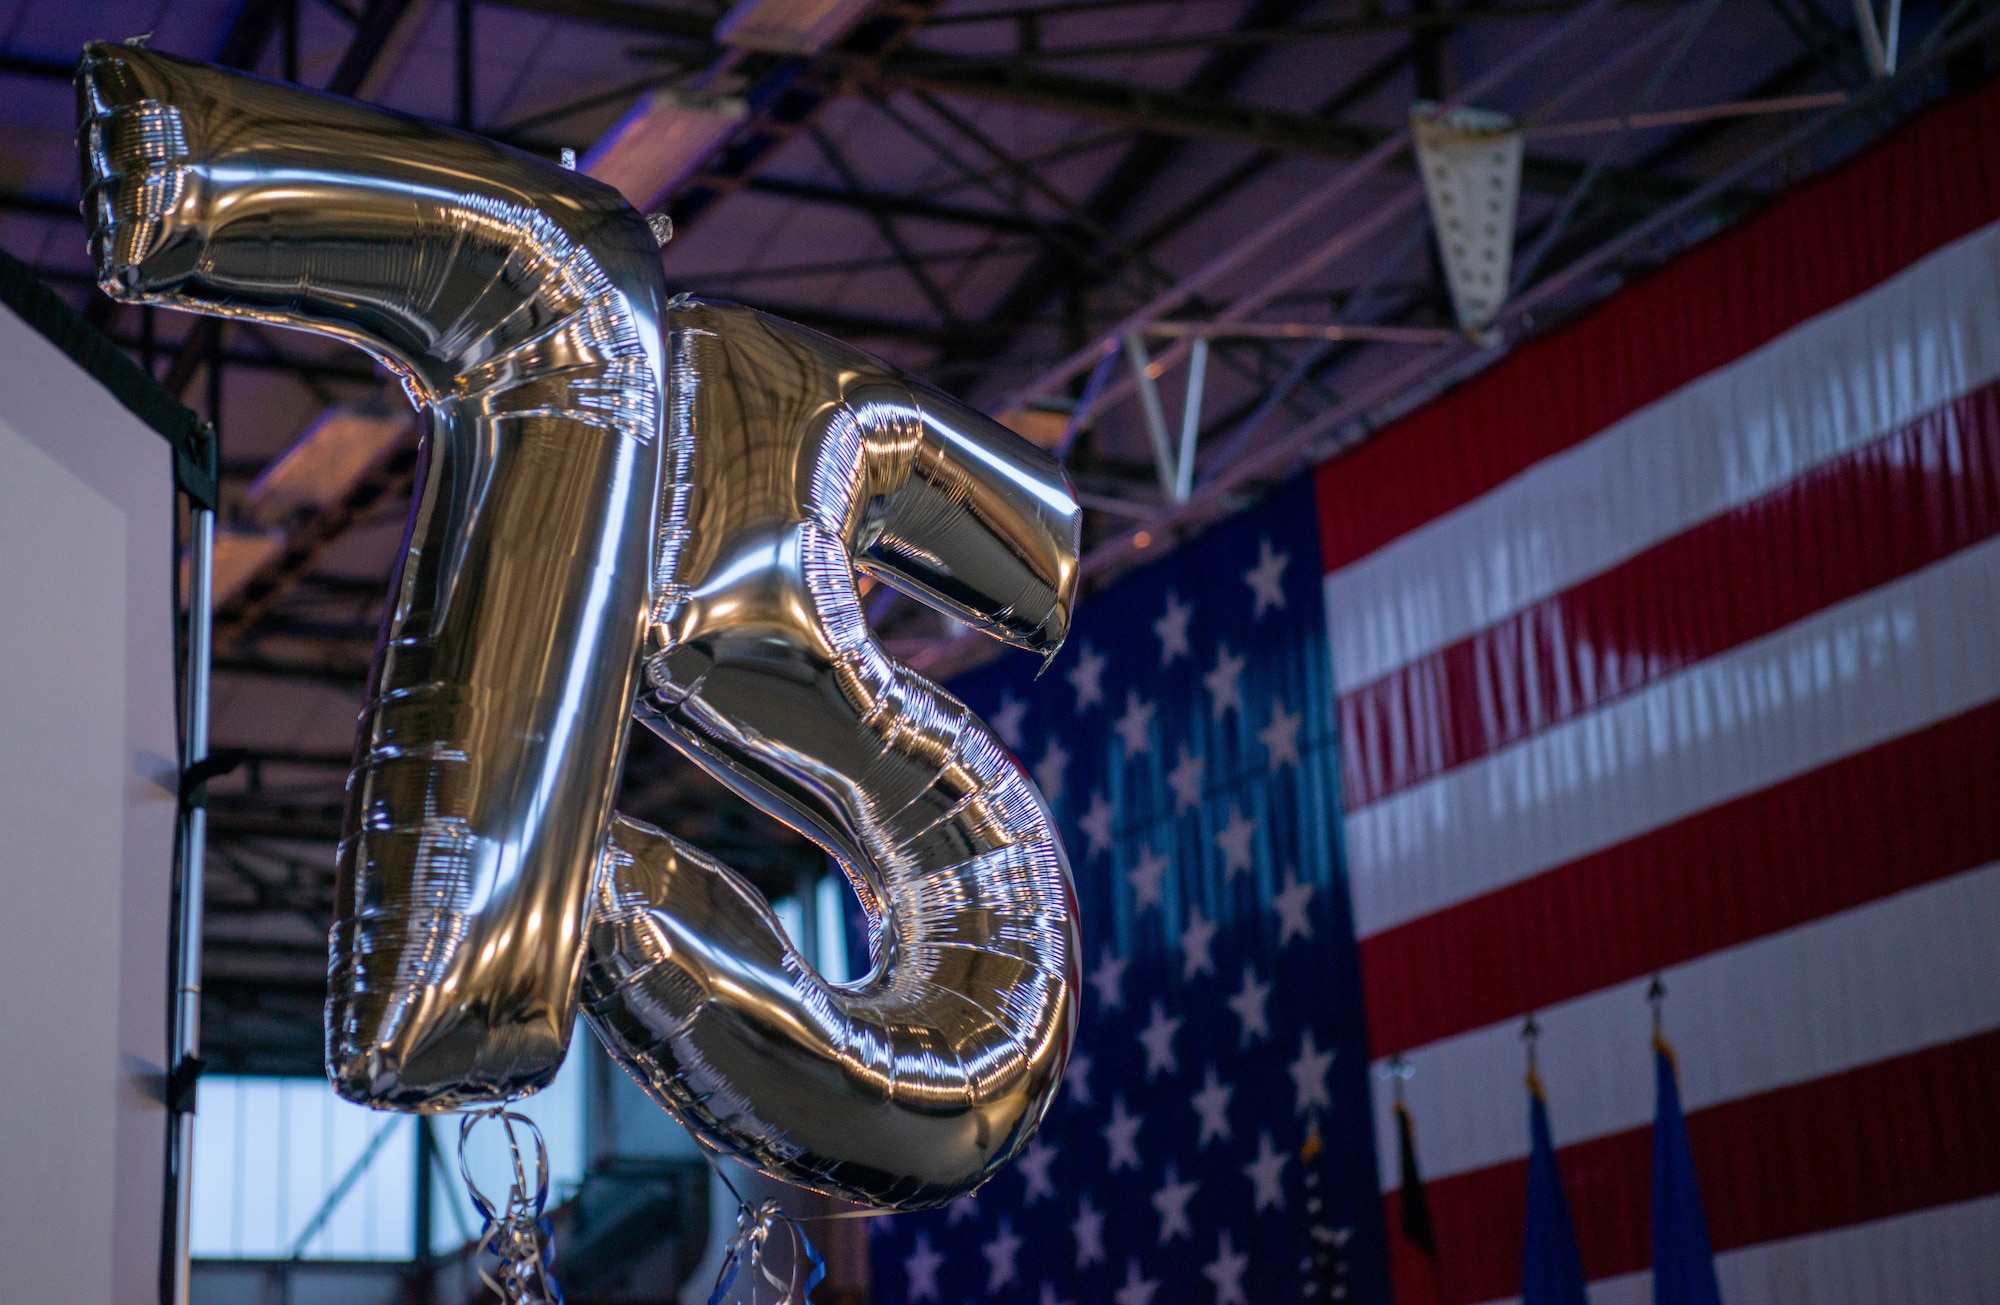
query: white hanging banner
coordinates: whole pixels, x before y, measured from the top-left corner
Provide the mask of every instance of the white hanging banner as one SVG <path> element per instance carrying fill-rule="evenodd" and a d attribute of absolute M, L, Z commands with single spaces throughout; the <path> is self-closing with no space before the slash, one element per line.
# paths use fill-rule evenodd
<path fill-rule="evenodd" d="M 1418 163 L 1458 324 L 1469 333 L 1480 330 L 1492 320 L 1507 298 L 1523 151 L 1523 133 L 1508 115 L 1464 106 L 1441 114 L 1433 103 L 1420 101 L 1411 108 L 1411 123 Z"/>

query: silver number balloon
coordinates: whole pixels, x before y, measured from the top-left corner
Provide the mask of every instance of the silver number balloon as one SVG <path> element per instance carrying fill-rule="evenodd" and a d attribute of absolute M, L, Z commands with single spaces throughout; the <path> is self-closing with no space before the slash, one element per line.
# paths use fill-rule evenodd
<path fill-rule="evenodd" d="M 379 1107 L 430 1110 L 506 1099 L 545 1085 L 561 1062 L 582 984 L 596 1031 L 656 1098 L 717 1145 L 819 1189 L 895 1207 L 939 1203 L 975 1186 L 1027 1141 L 1059 1082 L 1074 1024 L 1075 928 L 1067 865 L 1047 811 L 1017 763 L 961 704 L 880 652 L 860 616 L 857 566 L 1020 647 L 1059 646 L 1075 588 L 1078 505 L 1058 465 L 978 414 L 831 340 L 735 306 L 667 299 L 651 231 L 610 189 L 497 145 L 365 106 L 128 47 L 91 45 L 79 70 L 79 121 L 93 253 L 107 294 L 314 330 L 360 345 L 397 371 L 428 420 L 424 469 L 358 736 L 330 950 L 327 1067 L 343 1096 Z M 820 840 L 844 865 L 873 923 L 875 970 L 854 986 L 829 986 L 806 968 L 753 888 L 709 857 L 610 811 L 627 722 L 633 711 L 725 783 Z"/>
<path fill-rule="evenodd" d="M 592 923 L 585 1006 L 602 1039 L 656 1098 L 717 1142 L 781 1175 L 854 1199 L 904 1207 L 940 1203 L 974 1187 L 1026 1143 L 1060 1078 L 1074 1019 L 1075 922 L 1067 865 L 1045 807 L 1013 758 L 960 702 L 881 653 L 861 617 L 853 564 L 896 579 L 1006 639 L 1040 649 L 1060 638 L 1072 587 L 1076 504 L 1043 456 L 1021 442 L 994 438 L 985 419 L 829 339 L 740 307 L 678 300 L 667 316 L 676 387 L 666 446 L 668 498 L 687 504 L 685 535 L 669 534 L 640 717 L 742 793 L 833 849 L 874 918 L 876 973 L 852 988 L 829 986 L 802 963 L 753 889 L 707 856 L 641 824 L 617 824 Z"/>
<path fill-rule="evenodd" d="M 607 188 L 497 145 L 342 100 L 125 46 L 91 45 L 78 70 L 79 125 L 93 253 L 107 294 L 314 330 L 355 343 L 398 371 L 429 422 L 422 481 L 360 724 L 339 866 L 327 1030 L 327 1067 L 343 1096 L 373 1105 L 431 1109 L 501 1099 L 545 1085 L 561 1064 L 575 1016 L 583 922 L 627 729 L 656 541 L 659 428 L 666 382 L 659 319 L 666 299 L 655 244 L 643 220 Z"/>

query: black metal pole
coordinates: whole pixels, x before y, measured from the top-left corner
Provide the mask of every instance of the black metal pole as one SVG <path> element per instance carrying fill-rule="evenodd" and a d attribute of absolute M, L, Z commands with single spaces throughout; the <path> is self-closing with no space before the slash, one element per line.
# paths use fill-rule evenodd
<path fill-rule="evenodd" d="M 222 433 L 221 411 L 223 400 L 223 375 L 224 367 L 223 332 L 219 321 L 210 336 L 207 364 L 207 416 L 218 440 Z"/>
<path fill-rule="evenodd" d="M 438 1149 L 433 1120 L 427 1116 L 418 1116 L 414 1220 L 416 1276 L 413 1295 L 416 1301 L 427 1303 L 435 1299 L 432 1247 L 434 1242 L 434 1172 L 437 1167 Z"/>

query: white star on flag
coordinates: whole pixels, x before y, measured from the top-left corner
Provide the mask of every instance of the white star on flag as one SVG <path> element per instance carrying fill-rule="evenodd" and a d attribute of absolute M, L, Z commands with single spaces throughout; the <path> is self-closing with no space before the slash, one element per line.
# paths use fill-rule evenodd
<path fill-rule="evenodd" d="M 1097 991 L 1100 1003 L 1106 1009 L 1122 1009 L 1122 976 L 1129 963 L 1125 958 L 1116 957 L 1107 945 L 1101 953 L 1100 965 L 1086 979 Z"/>
<path fill-rule="evenodd" d="M 1267 752 L 1268 770 L 1274 774 L 1287 764 L 1296 766 L 1300 759 L 1298 748 L 1298 737 L 1303 718 L 1302 713 L 1288 713 L 1282 700 L 1273 698 L 1271 722 L 1256 734 Z"/>
<path fill-rule="evenodd" d="M 1242 988 L 1225 1002 L 1240 1020 L 1239 1048 L 1247 1048 L 1253 1040 L 1270 1037 L 1266 1008 L 1272 985 L 1260 981 L 1253 966 L 1246 964 L 1243 970 Z"/>
<path fill-rule="evenodd" d="M 1215 835 L 1214 844 L 1224 855 L 1223 875 L 1226 883 L 1237 874 L 1252 869 L 1254 859 L 1251 845 L 1258 828 L 1257 821 L 1244 815 L 1238 806 L 1232 804 L 1228 821 Z"/>
<path fill-rule="evenodd" d="M 1094 1207 L 1086 1194 L 1080 1200 L 1077 1218 L 1070 1225 L 1076 1245 L 1075 1265 L 1080 1269 L 1094 1263 L 1104 1263 L 1105 1251 L 1103 1236 L 1105 1214 Z"/>
<path fill-rule="evenodd" d="M 952 1202 L 947 1208 L 948 1212 L 947 1226 L 954 1226 L 965 1221 L 976 1221 L 978 1217 L 978 1204 L 976 1195 L 968 1193 Z"/>
<path fill-rule="evenodd" d="M 982 1245 L 982 1253 L 989 1263 L 988 1293 L 993 1292 L 1014 1281 L 1016 1274 L 1016 1256 L 1024 1241 L 1012 1231 L 1009 1219 L 1003 1214 L 1000 1219 L 995 1239 Z"/>
<path fill-rule="evenodd" d="M 1113 811 L 1101 792 L 1093 792 L 1090 803 L 1085 813 L 1078 821 L 1078 825 L 1086 835 L 1087 857 L 1094 857 L 1109 849 L 1112 843 L 1112 827 Z"/>
<path fill-rule="evenodd" d="M 1150 1305 L 1159 1283 L 1142 1277 L 1137 1258 L 1128 1259 L 1128 1270 L 1125 1283 L 1115 1292 L 1113 1298 L 1116 1305 Z"/>
<path fill-rule="evenodd" d="M 1190 1098 L 1190 1103 L 1200 1120 L 1197 1149 L 1203 1148 L 1213 1140 L 1228 1140 L 1233 1136 L 1227 1113 L 1234 1087 L 1220 1082 L 1213 1063 L 1205 1066 L 1203 1089 Z"/>
<path fill-rule="evenodd" d="M 1283 609 L 1287 604 L 1282 584 L 1283 573 L 1289 562 L 1289 552 L 1274 552 L 1269 538 L 1265 537 L 1260 542 L 1259 562 L 1243 574 L 1243 580 L 1252 590 L 1254 597 L 1253 619 L 1260 619 L 1269 608 Z"/>
<path fill-rule="evenodd" d="M 1165 613 L 1154 622 L 1152 627 L 1162 646 L 1160 666 L 1165 669 L 1178 656 L 1191 656 L 1188 628 L 1193 609 L 1191 604 L 1182 604 L 1174 593 L 1168 592 Z"/>
<path fill-rule="evenodd" d="M 1126 757 L 1132 759 L 1144 754 L 1148 748 L 1150 724 L 1156 712 L 1155 704 L 1142 698 L 1136 689 L 1128 689 L 1126 708 L 1113 727 L 1123 743 Z"/>
<path fill-rule="evenodd" d="M 1248 1305 L 1248 1299 L 1243 1286 L 1243 1278 L 1250 1259 L 1247 1254 L 1234 1250 L 1228 1229 L 1223 1229 L 1219 1235 L 1216 1258 L 1202 1267 L 1202 1272 L 1214 1286 L 1216 1296 L 1215 1305 Z"/>
<path fill-rule="evenodd" d="M 908 1281 L 908 1300 L 915 1301 L 924 1299 L 939 1300 L 937 1274 L 946 1257 L 933 1250 L 925 1233 L 919 1232 L 916 1236 L 912 1254 L 903 1261 Z"/>
<path fill-rule="evenodd" d="M 1093 705 L 1103 703 L 1102 675 L 1108 664 L 1108 659 L 1086 643 L 1081 651 L 1076 665 L 1065 676 L 1076 694 L 1076 713 L 1080 715 Z"/>
<path fill-rule="evenodd" d="M 1212 941 L 1219 927 L 1207 920 L 1198 907 L 1190 907 L 1187 927 L 1180 936 L 1180 946 L 1183 953 L 1183 981 L 1189 981 L 1198 974 L 1215 972 L 1211 952 Z"/>
<path fill-rule="evenodd" d="M 1028 704 L 1009 695 L 1003 695 L 1000 705 L 991 717 L 995 733 L 1011 749 L 1018 752 L 1023 745 L 1022 727 Z"/>
<path fill-rule="evenodd" d="M 1271 898 L 1271 905 L 1280 918 L 1277 945 L 1282 948 L 1295 937 L 1310 940 L 1314 934 L 1309 912 L 1309 904 L 1314 892 L 1314 886 L 1298 879 L 1289 872 L 1283 890 Z"/>
<path fill-rule="evenodd" d="M 1030 1206 L 1043 1197 L 1054 1198 L 1056 1194 L 1049 1170 L 1059 1151 L 1059 1147 L 1048 1145 L 1038 1138 L 1015 1160 L 1015 1166 L 1023 1176 L 1026 1183 L 1022 1206 Z"/>
<path fill-rule="evenodd" d="M 1033 773 L 1045 799 L 1052 803 L 1060 798 L 1063 790 L 1064 774 L 1070 756 L 1057 738 L 1051 737 L 1043 756 L 1033 769 Z"/>
<path fill-rule="evenodd" d="M 1216 667 L 1203 675 L 1203 682 L 1211 698 L 1212 719 L 1220 721 L 1231 708 L 1241 711 L 1243 707 L 1240 680 L 1247 662 L 1245 658 L 1232 653 L 1227 644 L 1220 644 Z"/>
<path fill-rule="evenodd" d="M 1071 1305 L 1073 1303 L 1059 1300 L 1054 1287 L 1052 1283 L 1045 1280 L 1042 1284 L 1039 1299 L 1039 1305 Z"/>
<path fill-rule="evenodd" d="M 1172 1040 L 1183 1022 L 1179 1017 L 1169 1018 L 1165 1015 L 1162 1003 L 1156 1000 L 1151 1006 L 1151 1018 L 1148 1026 L 1135 1035 L 1145 1049 L 1146 1065 L 1146 1078 L 1149 1082 L 1158 1072 L 1177 1073 L 1178 1067 L 1172 1044 Z"/>
<path fill-rule="evenodd" d="M 1114 1173 L 1123 1168 L 1140 1169 L 1142 1164 L 1136 1145 L 1136 1139 L 1145 1117 L 1127 1113 L 1122 1096 L 1114 1096 L 1110 1122 L 1100 1130 L 1106 1141 L 1109 1155 L 1107 1170 Z"/>
<path fill-rule="evenodd" d="M 1177 1236 L 1193 1237 L 1187 1207 L 1201 1184 L 1197 1181 L 1180 1181 L 1175 1163 L 1169 1162 L 1166 1167 L 1163 1186 L 1152 1195 L 1151 1201 L 1160 1219 L 1158 1245 L 1164 1245 Z"/>
<path fill-rule="evenodd" d="M 1149 846 L 1142 845 L 1138 861 L 1125 877 L 1133 890 L 1135 911 L 1163 904 L 1162 880 L 1169 863 Z"/>
<path fill-rule="evenodd" d="M 1091 1104 L 1091 1093 L 1089 1085 L 1089 1076 L 1093 1059 L 1087 1054 L 1073 1052 L 1065 1070 L 1064 1081 L 1073 1101 L 1082 1107 Z"/>
<path fill-rule="evenodd" d="M 1280 1175 L 1288 1159 L 1286 1153 L 1273 1151 L 1270 1134 L 1264 1131 L 1259 1137 L 1257 1160 L 1242 1167 L 1242 1172 L 1252 1181 L 1254 1189 L 1254 1213 L 1272 1205 L 1282 1210 L 1285 1204 Z"/>
<path fill-rule="evenodd" d="M 1192 753 L 1184 743 L 1180 748 L 1178 763 L 1168 775 L 1168 783 L 1175 795 L 1176 814 L 1200 806 L 1205 762 L 1203 758 Z"/>
<path fill-rule="evenodd" d="M 1336 1054 L 1334 1050 L 1321 1051 L 1317 1049 L 1311 1029 L 1303 1031 L 1300 1055 L 1289 1067 L 1288 1072 L 1293 1080 L 1296 1094 L 1295 1114 L 1304 1114 L 1310 1107 L 1318 1106 L 1330 1109 L 1332 1104 L 1327 1079 Z"/>

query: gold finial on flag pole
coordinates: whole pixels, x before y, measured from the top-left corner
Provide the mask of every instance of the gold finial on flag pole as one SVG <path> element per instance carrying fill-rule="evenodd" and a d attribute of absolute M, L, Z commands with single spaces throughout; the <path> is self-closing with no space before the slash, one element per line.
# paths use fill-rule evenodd
<path fill-rule="evenodd" d="M 1526 1082 L 1532 1094 L 1538 1097 L 1543 1096 L 1543 1087 L 1538 1073 L 1537 1046 L 1540 1033 L 1540 1027 L 1532 1011 L 1525 1018 L 1521 1034 L 1526 1046 L 1527 1068 Z"/>

